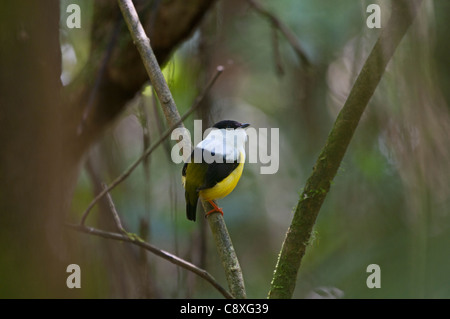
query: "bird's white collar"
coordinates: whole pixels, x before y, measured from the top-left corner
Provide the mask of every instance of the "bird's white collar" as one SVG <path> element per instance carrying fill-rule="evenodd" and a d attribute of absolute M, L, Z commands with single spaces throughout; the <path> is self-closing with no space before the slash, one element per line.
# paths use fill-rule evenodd
<path fill-rule="evenodd" d="M 241 160 L 240 154 L 243 153 L 243 158 L 245 161 L 245 143 L 247 140 L 247 135 L 244 129 L 240 128 L 234 129 L 221 129 L 213 128 L 203 141 L 197 144 L 196 149 L 202 149 L 207 151 L 213 156 L 213 161 L 220 162 L 226 161 L 227 162 L 233 162 Z M 194 150 L 194 157 L 198 156 Z M 203 158 L 207 162 L 209 162 L 207 158 Z"/>

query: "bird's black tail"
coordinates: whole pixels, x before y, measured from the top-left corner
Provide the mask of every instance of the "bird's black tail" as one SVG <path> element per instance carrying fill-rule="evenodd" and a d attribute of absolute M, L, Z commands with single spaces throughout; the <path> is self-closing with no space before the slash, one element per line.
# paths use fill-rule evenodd
<path fill-rule="evenodd" d="M 195 222 L 196 218 L 196 211 L 197 209 L 198 195 L 193 197 L 196 197 L 191 199 L 186 191 L 185 198 L 186 196 L 186 213 L 187 219 Z"/>

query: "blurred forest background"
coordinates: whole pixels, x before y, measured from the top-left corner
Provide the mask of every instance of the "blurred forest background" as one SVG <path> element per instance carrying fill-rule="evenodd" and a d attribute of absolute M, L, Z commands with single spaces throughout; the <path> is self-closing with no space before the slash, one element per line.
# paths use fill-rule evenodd
<path fill-rule="evenodd" d="M 233 193 L 219 201 L 243 271 L 248 298 L 266 298 L 280 249 L 292 217 L 292 211 L 339 111 L 343 105 L 358 73 L 382 29 L 369 29 L 366 25 L 368 4 L 377 3 L 381 6 L 382 28 L 390 16 L 390 1 L 361 0 L 323 1 L 303 0 L 259 1 L 294 33 L 310 62 L 309 68 L 302 62 L 282 33 L 246 1 L 222 0 L 207 5 L 196 23 L 178 43 L 169 49 L 154 48 L 159 60 L 165 63 L 163 71 L 181 115 L 189 108 L 221 64 L 226 68 L 198 111 L 184 122 L 191 131 L 194 119 L 203 119 L 203 129 L 224 118 L 250 123 L 255 128 L 280 128 L 279 171 L 272 175 L 260 175 L 260 164 L 246 163 L 243 176 Z M 317 220 L 312 241 L 300 268 L 294 298 L 450 298 L 450 47 L 448 42 L 450 2 L 445 0 L 424 0 L 417 18 L 398 48 L 365 112 Z M 79 110 L 92 105 L 89 115 L 96 116 L 96 104 L 88 99 L 107 101 L 101 108 L 112 111 L 103 128 L 93 132 L 86 123 L 85 131 L 92 135 L 92 141 L 81 148 L 79 170 L 74 170 L 70 201 L 59 225 L 63 232 L 65 248 L 51 246 L 53 251 L 61 251 L 60 264 L 77 263 L 82 269 L 82 289 L 66 293 L 70 297 L 99 298 L 220 298 L 220 294 L 202 279 L 158 257 L 130 245 L 64 229 L 63 222 L 78 223 L 83 212 L 100 189 L 100 182 L 109 183 L 123 172 L 168 127 L 148 81 L 125 97 L 117 98 L 118 87 L 102 83 L 102 60 L 108 64 L 105 73 L 125 87 L 134 80 L 133 72 L 125 76 L 119 72 L 123 66 L 142 74 L 141 65 L 115 49 L 125 45 L 121 36 L 127 31 L 115 1 L 63 0 L 59 3 L 62 97 L 71 100 L 83 86 L 85 99 Z M 205 220 L 199 217 L 195 224 L 186 219 L 184 193 L 181 183 L 181 164 L 174 164 L 169 157 L 174 141 L 167 140 L 111 194 L 126 229 L 139 235 L 147 241 L 205 269 L 226 287 L 222 266 Z M 38 276 L 31 269 L 17 265 L 14 260 L 0 257 L 1 277 L 10 291 L 0 290 L 0 296 L 53 296 L 44 289 L 24 292 L 14 286 L 16 275 L 3 276 L 19 271 L 28 272 L 25 278 Z M 151 41 L 170 27 L 161 23 L 159 30 L 151 25 L 165 4 L 177 1 L 136 1 L 143 25 L 153 30 L 149 35 Z M 115 230 L 107 204 L 100 202 L 89 215 L 86 224 L 103 229 Z M 68 5 L 73 2 L 81 7 L 81 29 L 69 29 L 66 24 Z M 378 264 L 381 268 L 381 289 L 369 289 L 366 285 L 368 264 Z M 25 230 L 18 229 L 0 239 L 20 237 Z M 107 103 L 118 99 L 127 105 L 124 109 Z M 47 233 L 46 241 L 59 237 Z M 91 98 L 98 80 L 98 94 Z M 73 126 L 79 129 L 79 114 Z M 39 143 L 24 139 L 24 145 Z"/>

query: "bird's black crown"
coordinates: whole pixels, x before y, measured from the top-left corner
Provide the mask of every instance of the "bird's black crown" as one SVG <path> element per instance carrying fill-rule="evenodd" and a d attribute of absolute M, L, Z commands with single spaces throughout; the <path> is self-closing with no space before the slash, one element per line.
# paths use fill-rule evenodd
<path fill-rule="evenodd" d="M 222 129 L 229 129 L 244 128 L 250 125 L 246 123 L 243 123 L 245 124 L 232 120 L 223 120 L 218 122 L 213 125 L 213 128 Z"/>

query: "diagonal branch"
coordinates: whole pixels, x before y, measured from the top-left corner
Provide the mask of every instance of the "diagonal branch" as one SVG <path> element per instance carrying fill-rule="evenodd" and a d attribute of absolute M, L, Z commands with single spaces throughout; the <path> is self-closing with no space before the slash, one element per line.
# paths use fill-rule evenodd
<path fill-rule="evenodd" d="M 366 61 L 342 109 L 339 114 L 309 178 L 299 200 L 290 226 L 286 235 L 276 267 L 269 294 L 269 298 L 291 298 L 295 288 L 298 270 L 311 237 L 311 233 L 321 206 L 330 188 L 331 183 L 335 176 L 363 113 L 384 73 L 386 67 L 401 40 L 416 16 L 417 12 L 422 0 L 407 1 L 403 0 L 392 1 L 392 12 L 390 20 L 380 36 Z"/>
<path fill-rule="evenodd" d="M 174 100 L 169 88 L 161 71 L 156 57 L 150 45 L 150 40 L 146 35 L 145 31 L 140 21 L 136 10 L 131 0 L 119 0 L 118 2 L 134 43 L 138 50 L 148 75 L 157 95 L 169 125 L 170 126 L 177 122 L 180 116 Z"/>
<path fill-rule="evenodd" d="M 146 242 L 140 237 L 133 233 L 127 232 L 123 226 L 119 215 L 115 207 L 115 205 L 109 192 L 107 192 L 106 195 L 107 201 L 115 223 L 120 233 L 109 232 L 90 227 L 84 225 L 66 224 L 70 228 L 78 231 L 99 236 L 105 238 L 127 242 L 129 242 L 138 246 L 183 268 L 196 274 L 207 281 L 222 294 L 225 298 L 230 299 L 234 297 L 216 281 L 208 272 L 185 260 L 177 256 L 160 249 Z M 103 189 L 106 190 L 108 186 L 102 184 Z"/>
<path fill-rule="evenodd" d="M 126 235 L 128 234 L 126 230 L 124 228 L 121 221 L 117 211 L 115 207 L 115 205 L 109 192 L 107 192 L 106 196 L 109 206 L 111 212 L 113 216 L 114 221 L 116 225 L 116 226 L 120 232 Z M 102 188 L 105 189 L 107 188 L 107 185 L 103 183 L 102 184 Z"/>
<path fill-rule="evenodd" d="M 159 66 L 150 44 L 150 40 L 146 35 L 133 4 L 131 0 L 118 0 L 119 5 L 133 40 L 139 52 L 152 84 L 156 92 L 167 121 L 169 125 L 178 123 L 182 127 L 183 125 L 173 98 Z M 239 298 L 245 298 L 245 291 L 241 268 L 238 262 L 229 265 L 229 262 L 238 260 L 232 245 L 221 247 L 217 246 L 225 271 L 230 289 L 234 297 Z M 219 218 L 216 223 L 210 223 L 211 230 L 214 236 L 219 236 L 225 241 L 231 244 L 231 240 L 229 237 L 224 220 Z M 191 149 L 191 143 L 182 138 L 182 142 Z M 233 272 L 226 271 L 230 267 L 234 268 Z M 225 247 L 228 251 L 220 251 Z"/>
<path fill-rule="evenodd" d="M 301 61 L 305 66 L 310 66 L 310 62 L 295 34 L 279 19 L 266 8 L 257 0 L 247 0 L 248 3 L 260 14 L 265 17 L 271 22 L 273 26 L 280 30 L 280 31 L 284 36 L 294 50 L 297 55 Z"/>
<path fill-rule="evenodd" d="M 195 101 L 193 105 L 187 110 L 185 114 L 174 123 L 173 123 L 171 127 L 164 132 L 156 142 L 146 149 L 143 153 L 134 163 L 119 176 L 108 186 L 103 189 L 91 202 L 83 213 L 82 218 L 80 224 L 84 225 L 87 218 L 90 212 L 97 202 L 104 196 L 118 185 L 124 180 L 137 168 L 139 164 L 153 152 L 164 140 L 168 138 L 174 129 L 181 125 L 183 121 L 199 107 L 211 88 L 214 84 L 217 79 L 223 71 L 223 67 L 219 65 L 215 74 L 202 93 Z"/>
<path fill-rule="evenodd" d="M 160 249 L 144 241 L 134 234 L 125 235 L 113 232 L 109 232 L 87 226 L 74 224 L 67 224 L 67 226 L 74 230 L 85 233 L 105 238 L 124 242 L 128 242 L 140 247 L 174 264 L 194 273 L 208 282 L 222 294 L 226 299 L 231 299 L 234 297 L 216 281 L 206 270 L 202 269 L 191 263 L 181 258 L 166 251 Z"/>
<path fill-rule="evenodd" d="M 129 102 L 141 89 L 148 78 L 138 52 L 134 47 L 131 37 L 125 25 L 117 2 L 109 0 L 95 0 L 93 4 L 92 29 L 90 33 L 90 46 L 88 59 L 82 69 L 63 90 L 63 96 L 68 106 L 67 114 L 63 114 L 67 129 L 67 138 L 73 147 L 73 160 L 80 160 L 88 148 L 101 134 L 108 125 L 119 116 Z M 134 1 L 145 29 L 152 39 L 152 48 L 161 66 L 167 62 L 174 50 L 193 34 L 205 16 L 214 6 L 217 0 L 183 0 L 159 1 Z M 114 38 L 117 26 L 118 30 L 117 40 L 109 41 Z M 118 16 L 119 27 L 115 22 Z"/>

